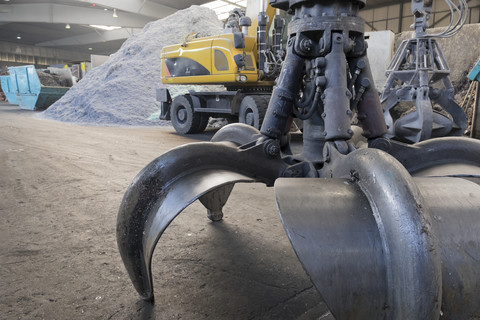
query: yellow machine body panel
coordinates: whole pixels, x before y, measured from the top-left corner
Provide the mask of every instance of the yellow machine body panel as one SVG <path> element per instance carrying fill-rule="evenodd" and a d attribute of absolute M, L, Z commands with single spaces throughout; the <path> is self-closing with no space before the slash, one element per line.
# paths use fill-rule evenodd
<path fill-rule="evenodd" d="M 256 38 L 251 36 L 244 36 L 245 48 L 235 48 L 234 33 L 229 33 L 217 36 L 194 39 L 183 44 L 172 45 L 163 47 L 161 54 L 161 61 L 162 65 L 161 78 L 162 83 L 167 84 L 216 84 L 242 86 L 260 85 L 271 86 L 273 82 L 259 82 L 258 77 L 256 58 Z M 235 61 L 235 56 L 244 58 L 245 66 L 240 69 Z"/>

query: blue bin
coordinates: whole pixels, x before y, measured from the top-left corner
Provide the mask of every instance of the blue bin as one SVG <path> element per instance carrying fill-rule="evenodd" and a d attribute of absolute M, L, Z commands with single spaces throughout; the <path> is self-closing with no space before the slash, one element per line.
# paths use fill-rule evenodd
<path fill-rule="evenodd" d="M 10 80 L 16 84 L 16 94 L 17 102 L 22 109 L 35 110 L 44 110 L 63 96 L 68 90 L 73 83 L 73 81 L 70 69 L 49 68 L 49 72 L 59 75 L 70 86 L 47 86 L 42 84 L 35 68 L 32 64 L 27 66 L 9 67 Z"/>
<path fill-rule="evenodd" d="M 6 76 L 0 76 L 0 83 L 2 90 L 6 96 L 7 100 L 10 104 L 17 104 L 15 89 L 9 75 L 4 75 Z"/>
<path fill-rule="evenodd" d="M 480 59 L 468 75 L 468 78 L 473 81 L 480 81 Z"/>

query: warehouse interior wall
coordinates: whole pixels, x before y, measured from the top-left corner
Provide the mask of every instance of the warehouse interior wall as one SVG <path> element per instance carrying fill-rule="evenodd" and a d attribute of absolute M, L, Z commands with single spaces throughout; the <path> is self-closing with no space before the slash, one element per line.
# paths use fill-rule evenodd
<path fill-rule="evenodd" d="M 63 64 L 71 62 L 86 61 L 90 61 L 90 55 L 81 53 L 58 49 L 45 47 L 23 45 L 9 42 L 0 42 L 0 68 L 7 66 L 30 65 L 35 65 L 37 68 L 41 68 L 53 65 Z"/>

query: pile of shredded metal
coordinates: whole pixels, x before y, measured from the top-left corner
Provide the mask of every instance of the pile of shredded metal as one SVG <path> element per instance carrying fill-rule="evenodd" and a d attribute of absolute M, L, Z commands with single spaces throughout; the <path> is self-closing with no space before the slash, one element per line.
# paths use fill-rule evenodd
<path fill-rule="evenodd" d="M 37 70 L 37 74 L 39 78 L 40 83 L 44 86 L 53 87 L 69 87 L 68 83 L 66 79 L 62 79 L 60 76 L 46 72 L 41 70 Z"/>
<path fill-rule="evenodd" d="M 130 37 L 115 54 L 111 55 L 109 59 L 102 65 L 93 69 L 59 100 L 42 113 L 39 117 L 61 121 L 89 125 L 116 126 L 123 126 L 168 125 L 167 121 L 158 120 L 159 105 L 156 99 L 155 88 L 164 87 L 160 80 L 161 67 L 160 60 L 162 46 L 184 42 L 186 36 L 192 33 L 198 33 L 201 37 L 221 34 L 222 26 L 213 10 L 198 6 L 193 6 L 187 9 L 179 11 L 165 18 L 147 24 L 141 32 Z M 199 90 L 206 89 L 196 86 L 170 86 L 172 96 L 192 90 Z"/>

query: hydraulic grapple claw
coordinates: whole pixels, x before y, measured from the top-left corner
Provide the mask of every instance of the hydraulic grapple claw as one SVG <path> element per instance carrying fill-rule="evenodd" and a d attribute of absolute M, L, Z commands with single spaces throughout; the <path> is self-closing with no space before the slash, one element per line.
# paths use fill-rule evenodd
<path fill-rule="evenodd" d="M 222 215 L 222 209 L 235 183 L 240 182 L 261 182 L 272 185 L 274 180 L 280 176 L 286 165 L 276 159 L 271 159 L 262 166 L 257 165 L 263 153 L 261 146 L 243 150 L 230 143 L 193 143 L 172 150 L 154 160 L 139 173 L 127 190 L 120 207 L 117 220 L 117 240 L 119 249 L 126 268 L 135 287 L 143 300 L 153 300 L 153 289 L 151 271 L 151 260 L 154 249 L 161 235 L 175 217 L 184 209 L 198 198 L 204 204 L 208 211 L 208 217 L 213 220 L 220 220 Z"/>
<path fill-rule="evenodd" d="M 357 11 L 365 5 L 365 0 L 322 1 L 318 0 L 271 0 L 273 6 L 292 12 L 295 16 L 290 25 L 285 59 L 260 131 L 241 124 L 227 126 L 219 131 L 210 142 L 190 144 L 176 148 L 159 157 L 140 172 L 126 192 L 118 214 L 117 239 L 123 261 L 135 287 L 143 299 L 153 300 L 151 260 L 155 246 L 165 229 L 182 210 L 197 199 L 207 208 L 208 216 L 213 221 L 223 218 L 222 209 L 236 182 L 259 182 L 275 187 L 276 201 L 286 232 L 301 263 L 337 320 L 432 320 L 447 319 L 464 320 L 480 316 L 480 156 L 480 141 L 456 137 L 430 139 L 432 130 L 442 124 L 452 136 L 460 133 L 465 114 L 459 114 L 450 124 L 436 118 L 426 104 L 427 92 L 422 90 L 424 99 L 417 104 L 423 113 L 406 117 L 400 123 L 414 141 L 427 140 L 413 145 L 386 139 L 387 127 L 368 63 L 362 22 Z M 291 144 L 288 131 L 294 117 L 304 121 L 301 147 Z M 355 113 L 362 130 L 351 128 Z M 443 107 L 452 114 L 457 112 L 447 100 Z"/>

